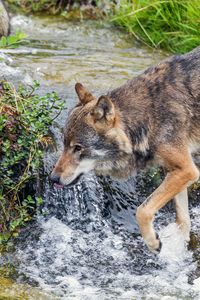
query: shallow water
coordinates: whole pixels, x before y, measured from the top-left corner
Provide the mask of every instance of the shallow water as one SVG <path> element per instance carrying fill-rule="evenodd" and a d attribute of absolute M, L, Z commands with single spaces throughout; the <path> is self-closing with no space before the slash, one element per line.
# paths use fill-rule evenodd
<path fill-rule="evenodd" d="M 97 300 L 170 299 L 200 299 L 200 281 L 196 277 L 197 263 L 194 258 L 192 251 L 188 251 L 180 232 L 174 223 L 174 214 L 171 208 L 166 208 L 159 213 L 155 221 L 155 226 L 160 234 L 163 245 L 160 255 L 156 256 L 148 251 L 141 238 L 134 217 L 136 208 L 145 198 L 157 183 L 154 175 L 143 175 L 124 183 L 114 182 L 109 179 L 100 179 L 91 174 L 86 176 L 76 186 L 62 190 L 55 190 L 47 180 L 45 185 L 44 202 L 43 206 L 38 212 L 37 220 L 24 229 L 16 244 L 16 251 L 0 258 L 1 265 L 9 263 L 15 267 L 18 275 L 13 277 L 19 285 L 26 284 L 37 287 L 55 299 Z M 18 16 L 12 19 L 13 30 L 20 28 L 28 34 L 30 43 L 17 49 L 3 51 L 10 56 L 10 70 L 16 82 L 22 79 L 28 82 L 33 78 L 41 81 L 43 90 L 56 90 L 66 101 L 68 109 L 77 102 L 73 86 L 77 80 L 82 82 L 98 95 L 120 84 L 143 71 L 147 67 L 162 59 L 166 55 L 144 48 L 140 48 L 124 34 L 106 24 L 95 23 L 90 21 L 78 23 L 67 22 L 56 18 L 29 18 Z M 67 115 L 65 110 L 57 121 L 52 129 L 59 148 L 61 147 L 61 130 Z M 47 153 L 45 159 L 45 168 L 49 173 L 59 153 Z M 193 230 L 197 234 L 200 227 L 198 219 L 199 208 L 191 207 Z M 188 283 L 193 276 L 194 283 Z M 39 300 L 39 295 L 34 297 Z"/>

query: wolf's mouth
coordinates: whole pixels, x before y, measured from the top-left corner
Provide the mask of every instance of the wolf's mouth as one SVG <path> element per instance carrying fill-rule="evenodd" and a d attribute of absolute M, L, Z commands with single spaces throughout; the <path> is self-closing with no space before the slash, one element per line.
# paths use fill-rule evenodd
<path fill-rule="evenodd" d="M 83 174 L 82 172 L 80 175 L 76 177 L 73 181 L 68 184 L 63 185 L 63 184 L 54 183 L 54 187 L 61 189 L 65 187 L 66 185 L 66 187 L 70 187 L 76 184 L 81 178 Z"/>
<path fill-rule="evenodd" d="M 56 183 L 54 183 L 54 187 L 61 189 L 65 186 L 64 185 Z"/>

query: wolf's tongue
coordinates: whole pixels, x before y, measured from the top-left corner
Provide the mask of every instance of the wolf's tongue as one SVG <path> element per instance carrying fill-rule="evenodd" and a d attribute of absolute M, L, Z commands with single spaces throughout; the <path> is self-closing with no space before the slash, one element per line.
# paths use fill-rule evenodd
<path fill-rule="evenodd" d="M 54 183 L 54 187 L 59 188 L 60 188 L 60 189 L 64 187 L 62 184 L 60 184 Z"/>

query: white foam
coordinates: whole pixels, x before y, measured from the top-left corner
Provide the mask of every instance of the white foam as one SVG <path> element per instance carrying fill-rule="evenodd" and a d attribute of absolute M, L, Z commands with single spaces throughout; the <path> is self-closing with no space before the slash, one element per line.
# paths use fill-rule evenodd
<path fill-rule="evenodd" d="M 163 245 L 162 251 L 159 256 L 152 256 L 147 262 L 159 261 L 161 269 L 149 271 L 149 274 L 143 274 L 137 275 L 131 272 L 129 266 L 135 262 L 131 259 L 127 260 L 127 253 L 123 246 L 123 242 L 120 236 L 113 234 L 106 226 L 106 237 L 100 238 L 97 233 L 86 233 L 72 229 L 56 218 L 52 217 L 47 221 L 42 221 L 43 232 L 40 237 L 39 246 L 35 251 L 36 260 L 31 260 L 29 255 L 31 248 L 20 254 L 20 259 L 25 262 L 22 265 L 23 272 L 38 282 L 40 287 L 46 291 L 53 293 L 61 299 L 66 300 L 74 299 L 79 300 L 99 300 L 116 299 L 123 300 L 138 299 L 154 300 L 158 299 L 169 300 L 192 299 L 198 300 L 198 294 L 200 286 L 200 280 L 195 279 L 194 286 L 188 284 L 188 273 L 196 268 L 196 264 L 192 262 L 192 254 L 187 250 L 182 236 L 180 231 L 175 224 L 171 224 L 161 230 L 160 234 Z M 100 287 L 94 284 L 95 280 L 106 283 L 105 287 Z M 56 275 L 52 282 L 51 273 Z M 46 257 L 49 257 L 50 261 L 45 261 Z M 107 263 L 111 268 L 106 268 Z M 71 275 L 66 273 L 71 271 Z M 196 295 L 193 299 L 191 295 Z M 102 264 L 105 264 L 105 270 Z"/>
<path fill-rule="evenodd" d="M 184 259 L 185 255 L 188 255 L 187 248 L 187 246 L 184 240 L 184 237 L 181 231 L 178 227 L 176 223 L 171 223 L 160 231 L 159 235 L 162 243 L 162 246 L 161 251 L 159 255 L 160 259 L 161 259 L 171 264 L 172 263 L 179 262 L 179 261 Z"/>

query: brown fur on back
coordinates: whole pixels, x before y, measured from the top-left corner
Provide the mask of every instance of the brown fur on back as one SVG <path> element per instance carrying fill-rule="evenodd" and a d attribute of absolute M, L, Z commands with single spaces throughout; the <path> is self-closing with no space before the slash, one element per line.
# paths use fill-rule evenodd
<path fill-rule="evenodd" d="M 123 114 L 123 119 L 127 128 L 127 133 L 140 154 L 148 157 L 155 153 L 157 147 L 162 144 L 181 144 L 183 139 L 188 142 L 200 142 L 200 134 L 199 130 L 200 126 L 200 46 L 188 54 L 179 56 L 174 56 L 161 62 L 157 65 L 148 69 L 141 75 L 129 81 L 122 86 L 108 93 L 108 95 Z"/>

